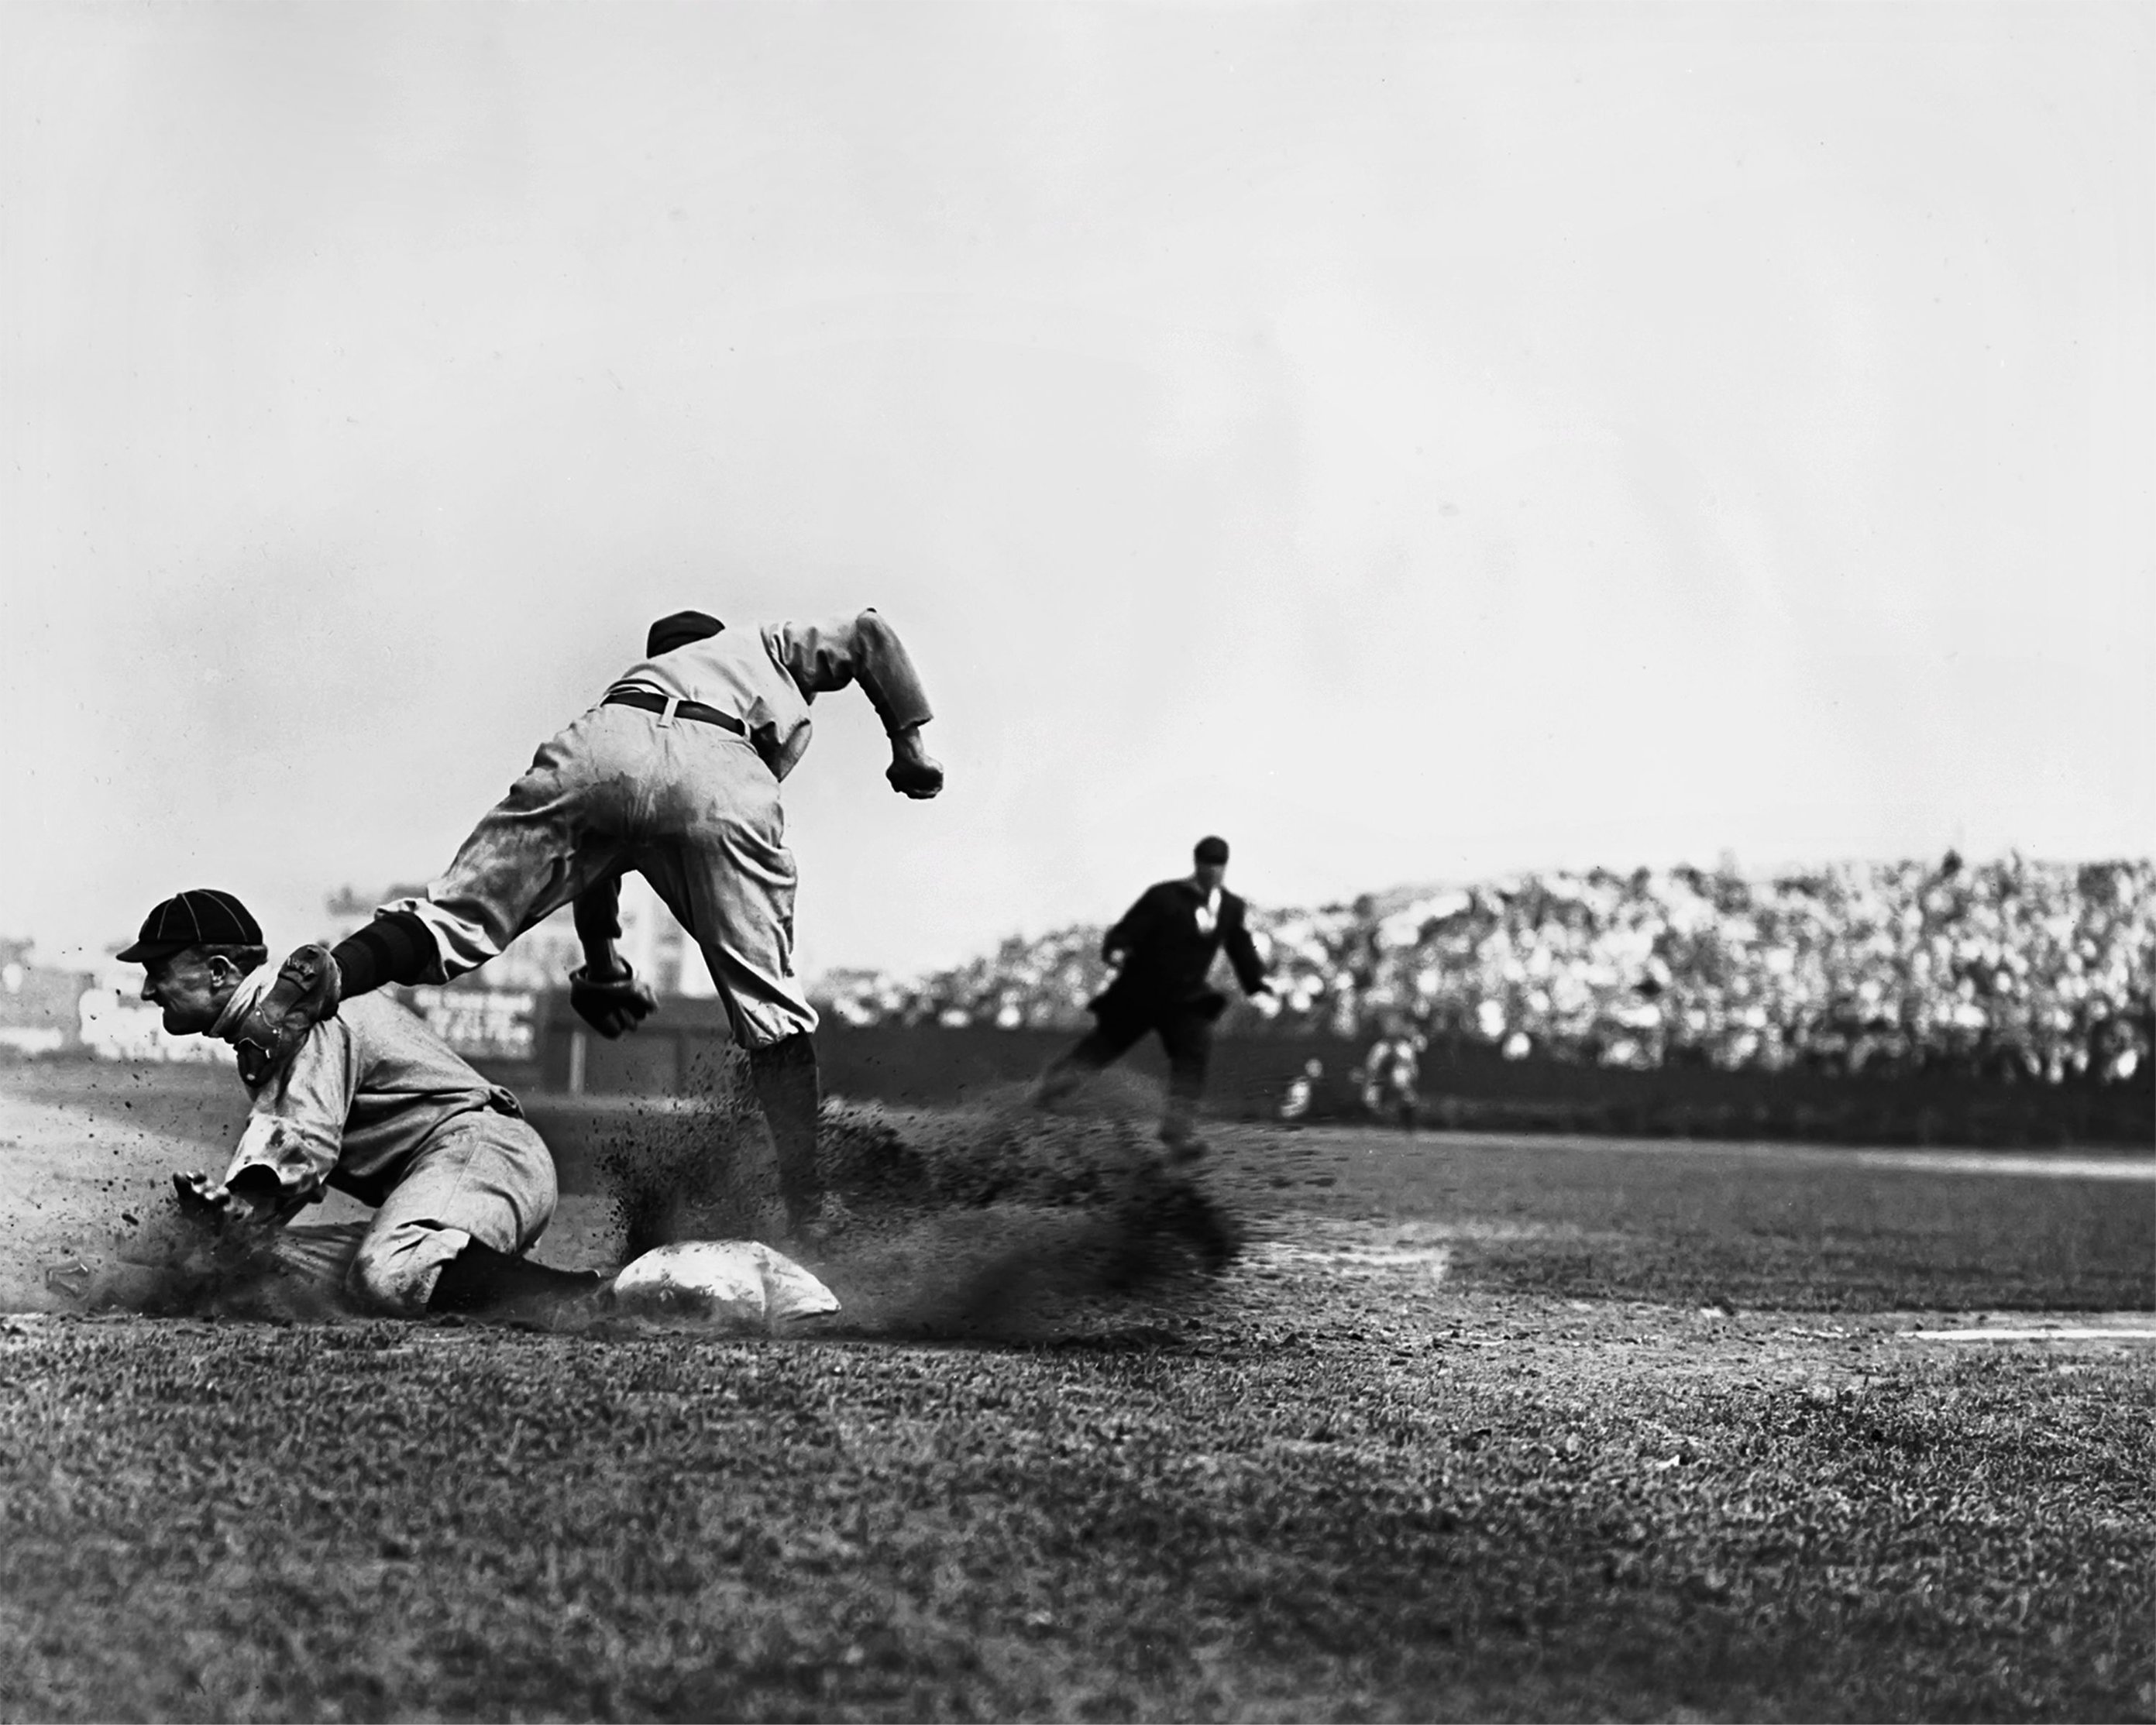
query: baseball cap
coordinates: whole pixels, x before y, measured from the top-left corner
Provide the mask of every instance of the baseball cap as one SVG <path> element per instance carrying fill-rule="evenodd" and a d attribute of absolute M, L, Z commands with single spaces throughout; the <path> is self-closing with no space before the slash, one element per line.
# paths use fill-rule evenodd
<path fill-rule="evenodd" d="M 190 889 L 159 903 L 143 922 L 136 942 L 116 955 L 121 962 L 144 963 L 191 947 L 204 945 L 260 946 L 264 937 L 256 920 L 236 896 L 215 889 Z"/>
<path fill-rule="evenodd" d="M 717 634 L 725 629 L 722 621 L 693 609 L 675 613 L 653 622 L 647 634 L 646 656 L 652 659 L 680 647 Z"/>
<path fill-rule="evenodd" d="M 1225 865 L 1229 860 L 1229 851 L 1227 841 L 1219 836 L 1208 836 L 1200 839 L 1194 849 L 1194 861 L 1201 865 Z"/>

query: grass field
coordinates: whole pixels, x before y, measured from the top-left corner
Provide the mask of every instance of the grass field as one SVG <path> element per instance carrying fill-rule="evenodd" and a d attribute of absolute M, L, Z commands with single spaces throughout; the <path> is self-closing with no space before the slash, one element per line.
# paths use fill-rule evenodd
<path fill-rule="evenodd" d="M 1780 1148 L 1322 1132 L 1226 1134 L 1210 1183 L 1250 1230 L 1249 1250 L 1220 1280 L 1081 1306 L 993 1345 L 850 1336 L 781 1341 L 375 1322 L 284 1326 L 28 1313 L 0 1320 L 0 1714 L 8 1717 L 1411 1717 L 2143 1718 L 2156 1717 L 2156 1350 L 2123 1338 L 2156 1308 L 2156 1182 L 2123 1158 L 2045 1176 L 2005 1158 L 1924 1161 Z M 103 1076 L 95 1095 L 50 1072 L 0 1076 L 0 1306 L 48 1306 L 37 1264 L 158 1199 L 165 1169 L 214 1162 L 230 1098 L 185 1079 Z M 544 1250 L 559 1262 L 603 1261 L 611 1248 L 603 1200 L 575 1196 Z M 2085 1329 L 2067 1343 L 1928 1342 L 1915 1330 L 1999 1331 L 2035 1320 Z M 859 1257 L 820 1266 L 848 1298 L 896 1261 L 870 1230 Z"/>

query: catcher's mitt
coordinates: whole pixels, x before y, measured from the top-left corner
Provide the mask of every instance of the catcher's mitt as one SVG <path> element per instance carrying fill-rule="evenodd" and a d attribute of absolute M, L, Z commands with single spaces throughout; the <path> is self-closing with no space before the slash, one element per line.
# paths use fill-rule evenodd
<path fill-rule="evenodd" d="M 578 1014 L 598 1033 L 612 1040 L 636 1028 L 658 1007 L 657 996 L 650 988 L 637 979 L 634 972 L 625 963 L 620 976 L 603 980 L 591 978 L 587 967 L 579 967 L 570 973 L 571 1004 Z"/>

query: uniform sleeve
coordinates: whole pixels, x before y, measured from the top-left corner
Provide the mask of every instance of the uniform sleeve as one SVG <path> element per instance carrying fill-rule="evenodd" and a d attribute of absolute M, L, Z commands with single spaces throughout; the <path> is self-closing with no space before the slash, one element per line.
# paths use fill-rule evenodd
<path fill-rule="evenodd" d="M 223 1181 L 228 1184 L 245 1168 L 270 1168 L 288 1196 L 311 1196 L 322 1188 L 341 1156 L 344 1129 L 357 1087 L 357 1064 L 350 1029 L 341 1019 L 331 1019 L 311 1029 L 285 1070 L 254 1095 L 252 1111 Z"/>
<path fill-rule="evenodd" d="M 773 627 L 767 635 L 773 655 L 807 699 L 841 690 L 857 680 L 889 732 L 928 721 L 933 716 L 921 679 L 896 630 L 874 609 L 818 624 L 784 623 Z"/>
<path fill-rule="evenodd" d="M 1241 988 L 1246 995 L 1253 994 L 1267 982 L 1266 970 L 1247 926 L 1245 906 L 1238 900 L 1229 927 L 1224 930 L 1223 943 Z"/>

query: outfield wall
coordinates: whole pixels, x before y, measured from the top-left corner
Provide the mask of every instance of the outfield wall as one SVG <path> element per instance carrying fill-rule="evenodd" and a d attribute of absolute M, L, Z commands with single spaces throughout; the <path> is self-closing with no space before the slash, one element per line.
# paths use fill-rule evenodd
<path fill-rule="evenodd" d="M 1421 1118 L 1429 1125 L 1469 1129 L 1979 1146 L 2156 1146 L 2156 1083 L 2010 1083 L 1941 1072 L 1869 1076 L 1672 1068 L 1644 1071 L 1532 1059 L 1512 1060 L 1472 1045 L 1431 1050 L 1423 1062 Z M 946 1105 L 1024 1083 L 1072 1042 L 1067 1032 L 886 1025 L 856 1028 L 827 1020 L 818 1038 L 827 1093 L 901 1105 Z M 728 1044 L 723 1015 L 716 1001 L 672 999 L 636 1034 L 610 1043 L 588 1032 L 559 993 L 542 999 L 531 1040 L 538 1059 L 495 1063 L 502 1081 L 542 1095 L 688 1095 Z M 1275 1117 L 1288 1085 L 1312 1058 L 1323 1065 L 1312 1118 L 1360 1118 L 1359 1100 L 1347 1078 L 1363 1045 L 1320 1035 L 1229 1036 L 1217 1041 L 1208 1105 L 1217 1115 L 1250 1118 Z M 1164 1082 L 1165 1062 L 1151 1039 L 1126 1061 L 1133 1071 Z"/>

